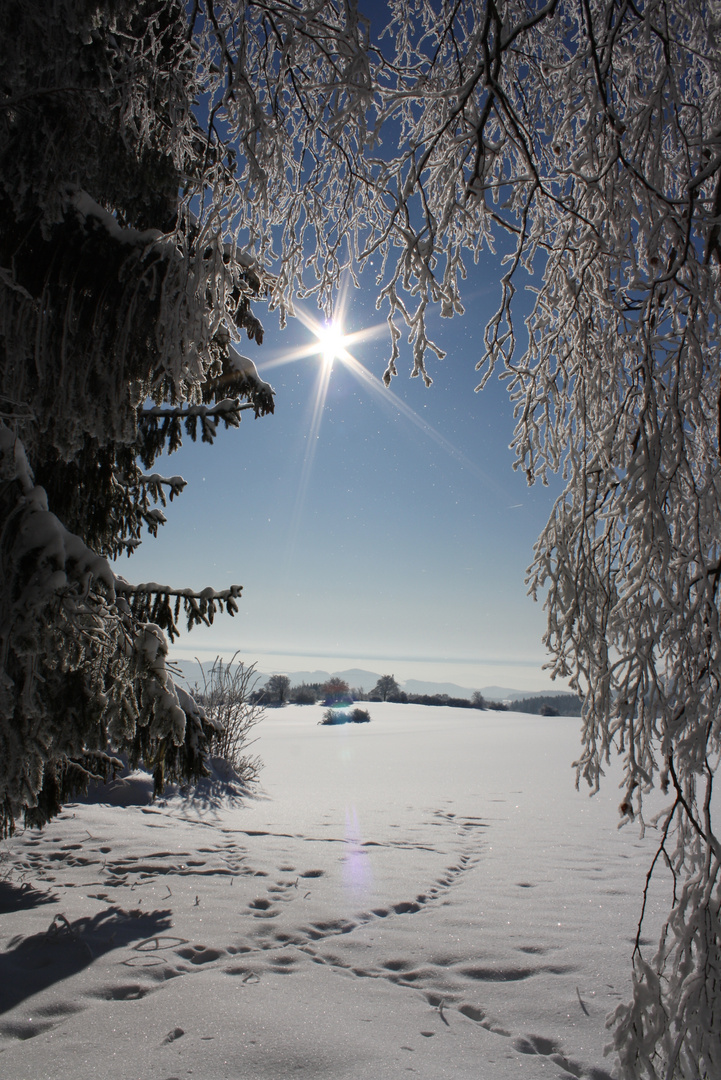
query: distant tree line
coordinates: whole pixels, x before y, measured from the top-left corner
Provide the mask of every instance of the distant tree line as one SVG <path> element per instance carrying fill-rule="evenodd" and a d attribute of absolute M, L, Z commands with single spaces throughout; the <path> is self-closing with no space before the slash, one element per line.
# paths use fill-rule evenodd
<path fill-rule="evenodd" d="M 256 691 L 254 696 L 258 701 L 268 705 L 281 706 L 287 703 L 296 704 L 314 704 L 320 701 L 328 706 L 350 704 L 355 701 L 365 700 L 362 690 L 351 689 L 346 681 L 334 676 L 325 682 L 302 683 L 293 687 L 288 676 L 275 673 L 267 679 L 264 686 Z"/>
<path fill-rule="evenodd" d="M 481 709 L 493 707 L 494 703 L 486 703 L 481 697 L 480 701 L 466 698 L 451 696 L 445 693 L 433 694 L 409 694 L 403 693 L 401 698 L 405 703 L 426 705 L 449 706 L 461 708 L 472 708 Z"/>
<path fill-rule="evenodd" d="M 486 699 L 478 690 L 470 698 L 458 697 L 443 693 L 431 694 L 413 694 L 402 690 L 393 675 L 382 675 L 370 692 L 360 688 L 351 688 L 347 682 L 336 676 L 324 682 L 303 683 L 293 686 L 286 675 L 272 675 L 263 688 L 255 692 L 254 698 L 265 704 L 281 706 L 287 703 L 308 705 L 320 702 L 329 707 L 363 701 L 442 706 L 497 711 L 510 711 L 549 716 L 576 716 L 580 714 L 581 700 L 575 695 L 566 693 L 541 695 L 505 702 Z"/>
<path fill-rule="evenodd" d="M 539 695 L 511 702 L 509 706 L 512 711 L 550 716 L 579 716 L 581 711 L 582 699 L 574 694 L 555 694 L 551 695 Z"/>

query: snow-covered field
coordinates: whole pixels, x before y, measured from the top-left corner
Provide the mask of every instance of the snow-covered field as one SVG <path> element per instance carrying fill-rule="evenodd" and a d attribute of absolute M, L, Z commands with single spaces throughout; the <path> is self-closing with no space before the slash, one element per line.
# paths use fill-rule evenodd
<path fill-rule="evenodd" d="M 322 708 L 293 706 L 270 712 L 258 730 L 262 790 L 256 798 L 184 800 L 180 795 L 150 805 L 72 805 L 42 832 L 21 832 L 0 847 L 0 1075 L 3 1080 L 166 1080 L 177 1078 L 385 1080 L 411 1074 L 422 1080 L 581 1077 L 603 1080 L 613 1075 L 613 1058 L 604 1058 L 606 1014 L 630 995 L 630 963 L 642 889 L 655 840 L 632 826 L 617 832 L 618 781 L 611 775 L 596 798 L 575 791 L 571 763 L 578 751 L 579 720 L 408 705 L 372 704 L 370 725 L 318 726 Z M 645 937 L 655 939 L 666 898 L 653 894 Z"/>

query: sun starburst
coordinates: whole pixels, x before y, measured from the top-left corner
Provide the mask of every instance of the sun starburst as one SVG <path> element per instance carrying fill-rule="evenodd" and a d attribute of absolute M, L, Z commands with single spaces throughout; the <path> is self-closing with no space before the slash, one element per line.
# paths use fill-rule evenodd
<path fill-rule="evenodd" d="M 306 496 L 318 441 L 331 377 L 336 359 L 365 387 L 370 390 L 380 406 L 396 415 L 400 414 L 449 456 L 476 474 L 486 486 L 504 494 L 494 479 L 457 449 L 453 444 L 394 393 L 355 356 L 351 350 L 383 334 L 388 334 L 388 323 L 384 322 L 349 333 L 344 332 L 344 315 L 346 295 L 342 293 L 334 317 L 322 322 L 300 305 L 296 305 L 294 314 L 312 335 L 313 340 L 277 355 L 261 367 L 264 375 L 275 367 L 315 357 L 320 359 L 308 428 L 296 502 L 289 529 L 289 557 L 294 545 Z"/>

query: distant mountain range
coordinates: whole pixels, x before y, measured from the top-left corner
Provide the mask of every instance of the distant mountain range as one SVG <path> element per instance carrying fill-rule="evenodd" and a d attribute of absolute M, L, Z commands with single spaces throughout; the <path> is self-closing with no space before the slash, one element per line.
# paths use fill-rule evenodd
<path fill-rule="evenodd" d="M 557 694 L 562 695 L 571 694 L 567 691 L 553 691 L 545 690 L 527 691 L 494 685 L 470 688 L 449 682 L 435 682 L 415 679 L 403 680 L 398 679 L 398 685 L 408 694 L 447 694 L 453 697 L 470 698 L 477 688 L 486 699 L 494 701 L 520 700 L 541 695 Z M 304 671 L 283 671 L 277 673 L 287 675 L 293 687 L 302 684 L 325 683 L 332 677 L 342 678 L 353 689 L 360 689 L 366 692 L 372 690 L 381 677 L 379 673 L 356 668 L 330 672 L 324 670 Z M 201 668 L 197 661 L 181 660 L 173 660 L 171 665 L 180 670 L 188 685 L 192 687 L 196 683 L 202 687 L 203 683 Z M 264 685 L 272 673 L 259 673 L 259 686 Z M 207 673 L 212 665 L 208 664 L 204 666 Z"/>

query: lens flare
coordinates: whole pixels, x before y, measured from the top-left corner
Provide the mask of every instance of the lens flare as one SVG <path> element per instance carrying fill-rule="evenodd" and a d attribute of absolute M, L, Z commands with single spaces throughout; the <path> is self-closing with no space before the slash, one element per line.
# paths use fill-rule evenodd
<path fill-rule="evenodd" d="M 343 874 L 344 890 L 348 899 L 357 903 L 362 902 L 372 886 L 372 874 L 368 849 L 364 847 L 358 813 L 355 806 L 346 806 L 346 825 L 345 834 L 346 852 L 343 857 Z"/>

